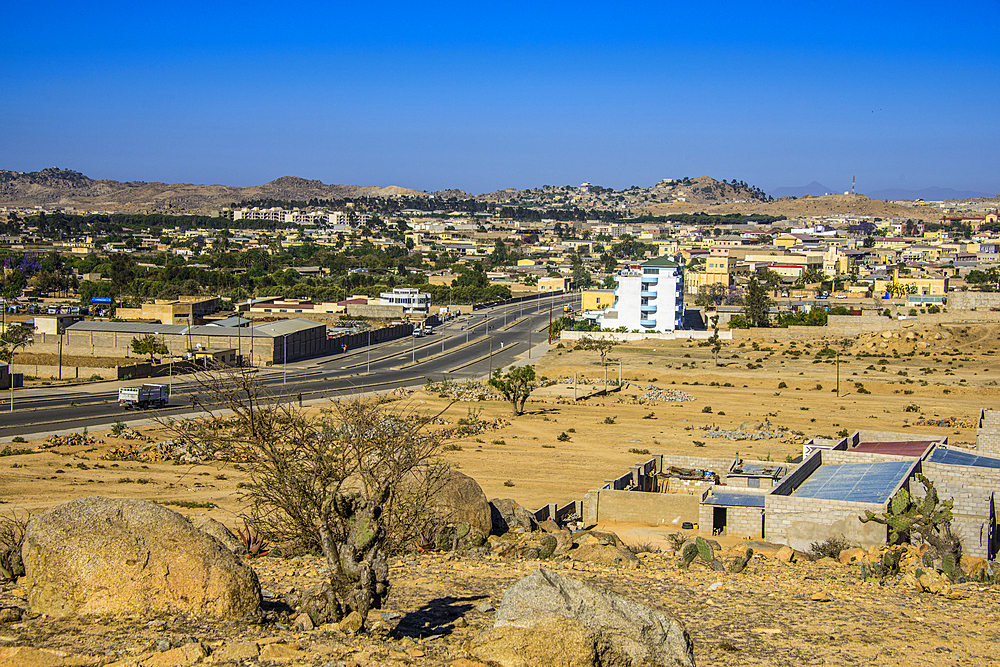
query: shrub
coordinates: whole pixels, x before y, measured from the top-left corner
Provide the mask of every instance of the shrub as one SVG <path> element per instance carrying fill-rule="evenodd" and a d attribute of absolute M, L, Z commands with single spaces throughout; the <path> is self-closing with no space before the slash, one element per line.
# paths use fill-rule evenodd
<path fill-rule="evenodd" d="M 640 455 L 649 455 L 650 451 L 647 449 L 630 448 L 628 451 L 635 454 Z"/>
<path fill-rule="evenodd" d="M 711 406 L 707 406 L 707 405 L 702 408 L 701 412 L 704 413 L 712 413 L 713 410 L 712 410 Z"/>
<path fill-rule="evenodd" d="M 842 535 L 828 538 L 826 541 L 819 543 L 812 543 L 810 546 L 810 554 L 817 559 L 827 557 L 837 559 L 842 551 L 852 548 L 852 544 Z"/>
<path fill-rule="evenodd" d="M 616 418 L 617 417 L 608 416 L 610 417 L 605 417 L 603 423 L 611 425 L 615 424 Z"/>
<path fill-rule="evenodd" d="M 782 389 L 787 388 L 787 386 L 786 382 L 782 381 L 778 383 L 778 389 Z"/>
<path fill-rule="evenodd" d="M 566 432 L 562 432 L 556 439 L 561 442 L 566 442 L 570 441 L 570 437 Z"/>

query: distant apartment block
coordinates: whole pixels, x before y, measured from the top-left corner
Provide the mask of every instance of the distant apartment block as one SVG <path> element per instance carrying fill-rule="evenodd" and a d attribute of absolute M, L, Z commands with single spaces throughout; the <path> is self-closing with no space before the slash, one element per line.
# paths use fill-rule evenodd
<path fill-rule="evenodd" d="M 640 264 L 631 264 L 616 273 L 615 303 L 599 317 L 600 327 L 614 330 L 623 327 L 628 331 L 653 332 L 665 332 L 680 329 L 684 318 L 683 289 L 684 278 L 682 265 L 664 258 L 656 258 Z"/>
<path fill-rule="evenodd" d="M 416 288 L 400 288 L 396 287 L 390 292 L 384 292 L 380 293 L 381 304 L 386 305 L 403 306 L 403 313 L 428 313 L 430 308 L 432 294 L 423 292 Z"/>

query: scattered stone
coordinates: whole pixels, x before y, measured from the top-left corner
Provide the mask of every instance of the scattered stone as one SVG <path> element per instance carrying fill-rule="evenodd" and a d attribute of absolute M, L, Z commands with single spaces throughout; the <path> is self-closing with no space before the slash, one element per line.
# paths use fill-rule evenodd
<path fill-rule="evenodd" d="M 487 600 L 476 605 L 475 610 L 481 613 L 488 613 L 494 611 L 494 607 L 491 602 Z"/>
<path fill-rule="evenodd" d="M 815 593 L 811 596 L 811 600 L 817 602 L 829 602 L 833 599 L 824 591 L 820 591 Z"/>
<path fill-rule="evenodd" d="M 694 666 L 693 644 L 680 622 L 670 615 L 649 608 L 625 597 L 601 590 L 546 570 L 538 570 L 508 589 L 497 613 L 493 628 L 470 641 L 465 647 L 472 657 L 502 667 L 533 667 L 537 665 L 609 665 L 659 667 Z"/>
<path fill-rule="evenodd" d="M 453 469 L 433 497 L 434 506 L 442 513 L 442 518 L 451 523 L 467 522 L 476 533 L 487 536 L 493 531 L 492 508 L 480 485 L 472 478 Z"/>
<path fill-rule="evenodd" d="M 32 611 L 58 617 L 74 614 L 149 615 L 160 613 L 190 613 L 205 617 L 241 619 L 260 610 L 260 586 L 253 571 L 219 542 L 201 532 L 179 514 L 148 501 L 91 497 L 66 502 L 32 518 L 27 525 L 23 550 L 26 569 L 28 600 Z"/>

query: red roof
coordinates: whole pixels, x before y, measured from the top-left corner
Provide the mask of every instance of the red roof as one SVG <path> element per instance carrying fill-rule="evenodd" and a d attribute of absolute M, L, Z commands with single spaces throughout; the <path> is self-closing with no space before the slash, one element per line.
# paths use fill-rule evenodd
<path fill-rule="evenodd" d="M 923 455 L 929 446 L 938 441 L 928 440 L 917 440 L 913 441 L 862 442 L 857 447 L 847 450 L 850 452 L 860 452 L 912 457 L 917 458 Z"/>

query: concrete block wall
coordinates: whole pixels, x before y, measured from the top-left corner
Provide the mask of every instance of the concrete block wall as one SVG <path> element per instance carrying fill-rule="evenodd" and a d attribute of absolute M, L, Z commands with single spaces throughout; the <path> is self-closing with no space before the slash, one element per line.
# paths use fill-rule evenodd
<path fill-rule="evenodd" d="M 765 500 L 765 524 L 764 539 L 807 552 L 812 543 L 822 542 L 832 537 L 843 537 L 866 548 L 875 545 L 885 543 L 887 535 L 886 526 L 872 522 L 864 524 L 857 517 L 864 515 L 865 508 L 877 513 L 885 510 L 886 504 L 823 500 L 790 496 L 766 495 Z"/>
<path fill-rule="evenodd" d="M 933 482 L 940 500 L 954 499 L 953 512 L 953 529 L 962 542 L 963 552 L 973 556 L 988 558 L 996 555 L 998 544 L 988 544 L 989 526 L 995 524 L 995 516 L 990 516 L 990 497 L 1000 491 L 1000 470 L 967 466 L 961 466 L 924 462 L 922 466 L 923 474 Z M 916 494 L 922 493 L 923 487 L 918 483 L 912 483 L 911 490 Z"/>
<path fill-rule="evenodd" d="M 762 531 L 763 523 L 762 519 L 763 509 L 759 507 L 739 507 L 727 506 L 726 511 L 726 527 L 723 535 L 754 539 L 763 539 Z M 699 533 L 705 536 L 713 535 L 714 510 L 716 505 L 702 504 L 699 509 Z"/>
<path fill-rule="evenodd" d="M 904 441 L 923 440 L 947 442 L 947 436 L 938 435 L 926 433 L 918 433 L 906 432 L 902 433 L 897 431 L 860 430 L 857 432 L 860 442 L 895 442 Z"/>
<path fill-rule="evenodd" d="M 683 521 L 697 522 L 699 518 L 699 504 L 701 500 L 701 494 L 678 494 L 648 493 L 607 489 L 601 489 L 588 493 L 584 503 L 585 511 L 584 521 L 588 523 L 597 522 L 615 522 L 636 523 L 655 526 L 667 526 L 680 528 Z"/>
<path fill-rule="evenodd" d="M 984 409 L 981 413 L 977 430 L 977 449 L 979 453 L 986 455 L 995 455 L 1000 454 L 1000 411 Z"/>
<path fill-rule="evenodd" d="M 835 450 L 825 450 L 822 454 L 823 463 L 827 465 L 852 464 L 878 462 L 899 461 L 916 463 L 918 459 L 912 457 L 897 455 L 882 454 L 869 452 L 855 452 Z"/>

